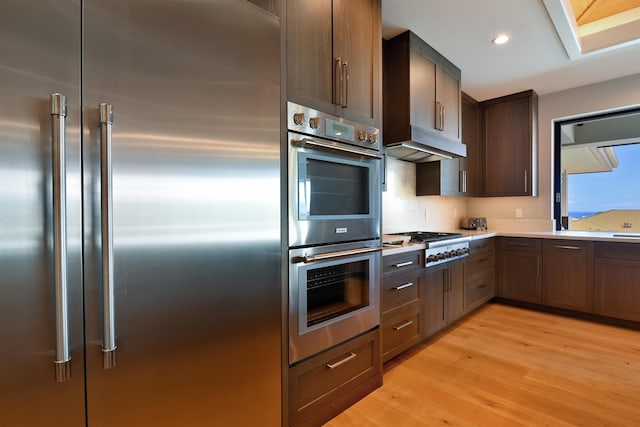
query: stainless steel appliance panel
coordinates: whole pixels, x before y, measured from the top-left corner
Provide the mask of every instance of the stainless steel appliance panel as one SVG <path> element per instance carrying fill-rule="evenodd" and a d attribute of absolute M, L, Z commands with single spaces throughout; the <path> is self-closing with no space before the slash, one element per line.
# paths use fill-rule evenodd
<path fill-rule="evenodd" d="M 379 292 L 381 268 L 381 249 L 379 240 L 370 240 L 361 242 L 293 249 L 289 251 L 289 364 L 294 363 L 373 328 L 379 324 Z M 311 308 L 310 295 L 310 282 L 317 271 L 324 275 L 327 269 L 331 270 L 348 265 L 348 270 L 355 280 L 344 281 L 345 288 L 351 285 L 366 286 L 368 289 L 345 289 L 345 300 L 341 301 L 330 294 L 326 298 L 316 295 L 323 304 Z M 311 317 L 317 317 L 319 307 L 329 316 L 322 317 L 322 322 L 315 322 Z M 355 299 L 355 304 L 349 304 L 346 298 Z M 342 310 L 348 305 L 353 305 L 346 310 Z M 352 291 L 357 291 L 355 296 Z"/>
<path fill-rule="evenodd" d="M 79 1 L 25 1 L 11 0 L 0 3 L 0 340 L 2 347 L 0 354 L 0 425 L 8 427 L 45 425 L 58 426 L 85 426 L 82 300 L 82 278 L 80 164 L 80 31 L 81 11 Z M 54 179 L 54 131 L 50 95 L 57 92 L 66 95 L 67 113 L 62 130 L 66 127 L 66 149 L 60 152 L 65 164 Z M 56 380 L 54 360 L 57 354 L 68 353 L 62 347 L 68 347 L 70 377 Z M 56 271 L 64 276 L 66 293 L 64 312 L 56 311 Z M 64 219 L 58 238 L 54 238 L 54 182 L 59 196 L 55 198 L 66 211 L 57 221 L 58 227 Z M 62 246 L 66 251 L 66 263 L 60 256 Z M 53 266 L 55 257 L 59 258 L 58 267 Z M 65 334 L 56 325 L 68 329 Z"/>
<path fill-rule="evenodd" d="M 84 85 L 84 202 L 88 426 L 142 426 L 281 425 L 280 375 L 281 335 L 279 81 L 279 19 L 246 1 L 89 0 L 85 2 Z M 106 330 L 103 269 L 101 186 L 101 137 L 99 104 L 112 105 L 111 141 L 112 205 L 113 331 Z M 116 348 L 108 362 L 116 365 L 106 370 L 102 348 L 105 334 L 113 334 Z"/>

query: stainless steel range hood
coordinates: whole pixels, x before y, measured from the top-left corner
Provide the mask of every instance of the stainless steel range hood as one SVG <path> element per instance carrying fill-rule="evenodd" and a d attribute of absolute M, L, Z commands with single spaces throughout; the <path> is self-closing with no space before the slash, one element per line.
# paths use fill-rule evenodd
<path fill-rule="evenodd" d="M 466 145 L 455 140 L 449 140 L 440 135 L 435 136 L 430 132 L 415 126 L 411 126 L 411 139 L 406 141 L 399 142 L 386 145 L 386 149 L 387 155 L 401 160 L 418 163 L 422 162 L 443 160 L 456 158 L 465 157 L 467 152 Z"/>

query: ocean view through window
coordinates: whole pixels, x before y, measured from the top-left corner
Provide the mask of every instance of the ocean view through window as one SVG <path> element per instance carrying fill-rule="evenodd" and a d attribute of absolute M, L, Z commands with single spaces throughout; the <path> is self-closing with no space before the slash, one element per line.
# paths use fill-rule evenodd
<path fill-rule="evenodd" d="M 561 160 L 554 165 L 554 213 L 557 229 L 640 234 L 640 105 L 615 112 L 597 113 L 554 123 L 554 132 L 555 158 Z"/>
<path fill-rule="evenodd" d="M 597 231 L 611 231 L 640 233 L 640 144 L 617 145 L 613 150 L 618 164 L 614 169 L 609 172 L 578 173 L 568 175 L 568 205 L 569 229 L 574 230 Z"/>

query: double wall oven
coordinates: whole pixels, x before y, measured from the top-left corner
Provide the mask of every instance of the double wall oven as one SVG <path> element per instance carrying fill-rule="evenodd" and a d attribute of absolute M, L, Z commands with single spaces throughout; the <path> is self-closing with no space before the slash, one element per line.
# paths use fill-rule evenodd
<path fill-rule="evenodd" d="M 352 122 L 292 103 L 288 103 L 288 223 L 289 263 L 289 362 L 294 363 L 377 326 L 379 322 L 379 295 L 381 248 L 381 226 L 380 215 L 381 182 L 380 178 L 381 162 L 379 130 Z"/>

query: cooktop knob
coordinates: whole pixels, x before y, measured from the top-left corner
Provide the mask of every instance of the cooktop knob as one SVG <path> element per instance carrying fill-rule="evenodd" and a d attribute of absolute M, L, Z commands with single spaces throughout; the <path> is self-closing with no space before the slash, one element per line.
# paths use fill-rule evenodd
<path fill-rule="evenodd" d="M 319 118 L 317 117 L 313 117 L 309 119 L 309 124 L 312 129 L 318 129 L 319 127 Z"/>

